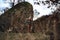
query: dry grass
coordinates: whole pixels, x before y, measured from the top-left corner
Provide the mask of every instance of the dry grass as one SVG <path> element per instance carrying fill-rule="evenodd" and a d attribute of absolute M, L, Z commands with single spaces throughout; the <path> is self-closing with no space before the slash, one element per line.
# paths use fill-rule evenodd
<path fill-rule="evenodd" d="M 46 35 L 41 33 L 0 33 L 0 40 L 49 40 L 50 39 L 49 36 Z"/>

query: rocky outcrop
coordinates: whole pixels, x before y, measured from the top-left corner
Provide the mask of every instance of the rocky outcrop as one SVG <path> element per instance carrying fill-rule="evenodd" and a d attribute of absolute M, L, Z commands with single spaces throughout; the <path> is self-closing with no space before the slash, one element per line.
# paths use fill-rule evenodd
<path fill-rule="evenodd" d="M 10 9 L 0 16 L 0 31 L 5 32 L 5 31 L 10 32 L 10 31 L 13 32 L 28 32 L 28 29 L 30 28 L 28 28 L 31 24 L 31 20 L 33 20 L 33 8 L 31 4 L 27 2 L 23 2 L 21 3 L 20 3 L 16 5 Z"/>
<path fill-rule="evenodd" d="M 53 14 L 49 15 L 43 16 L 32 23 L 34 23 L 34 29 L 35 27 L 34 32 L 39 32 L 37 33 L 41 32 L 45 34 L 50 36 L 50 40 L 60 40 L 60 35 L 59 37 L 60 33 L 60 12 L 56 12 L 56 10 Z"/>

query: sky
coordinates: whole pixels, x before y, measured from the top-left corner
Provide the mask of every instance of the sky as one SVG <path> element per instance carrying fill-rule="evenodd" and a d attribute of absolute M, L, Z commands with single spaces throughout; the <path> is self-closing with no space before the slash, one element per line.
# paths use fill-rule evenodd
<path fill-rule="evenodd" d="M 50 1 L 50 4 L 46 4 L 46 2 L 45 2 L 46 0 L 24 0 L 32 4 L 33 5 L 34 17 L 33 20 L 35 20 L 41 17 L 41 16 L 43 16 L 43 15 L 49 15 L 49 14 L 52 14 L 52 12 L 54 12 L 57 8 L 55 5 L 51 5 L 52 2 Z M 10 4 L 10 1 L 7 0 L 7 1 L 6 0 L 0 0 L 0 15 L 2 15 L 2 13 L 4 13 L 4 11 L 3 11 L 6 7 L 11 8 L 11 4 Z M 34 2 L 39 2 L 40 5 L 37 4 L 34 4 Z M 17 0 L 15 0 L 15 6 L 17 4 Z M 41 2 L 44 1 L 45 5 Z M 47 8 L 48 6 L 50 6 L 50 8 Z M 13 2 L 13 1 L 12 2 Z M 40 1 L 40 2 L 39 1 Z M 39 13 L 39 14 L 38 13 Z"/>
<path fill-rule="evenodd" d="M 50 6 L 52 7 L 48 8 L 47 8 L 49 5 L 49 4 L 44 5 L 43 3 L 40 3 L 40 5 L 34 5 L 33 7 L 35 11 L 36 8 L 36 11 L 37 9 L 40 14 L 37 15 L 39 16 L 34 16 L 34 19 L 32 20 L 37 20 L 35 19 L 42 17 L 40 16 L 46 15 L 53 14 L 51 13 L 55 11 L 57 7 L 56 8 L 54 4 L 53 7 L 51 4 Z M 44 0 L 44 1 L 45 1 L 46 0 Z"/>

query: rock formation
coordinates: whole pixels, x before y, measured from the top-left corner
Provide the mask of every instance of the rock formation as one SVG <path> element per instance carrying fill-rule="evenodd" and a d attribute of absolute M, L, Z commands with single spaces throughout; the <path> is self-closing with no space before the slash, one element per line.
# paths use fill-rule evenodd
<path fill-rule="evenodd" d="M 33 21 L 33 8 L 31 4 L 27 2 L 23 2 L 21 3 L 20 3 L 16 5 L 10 9 L 0 16 L 0 31 L 5 32 L 5 31 L 12 32 L 28 32 L 29 27 L 31 24 L 32 19 Z"/>
<path fill-rule="evenodd" d="M 50 40 L 60 40 L 60 35 L 59 37 L 60 33 L 60 13 L 55 11 L 52 15 L 49 15 L 43 16 L 32 23 L 34 23 L 34 32 L 39 32 L 37 33 L 41 32 L 45 34 L 50 36 Z"/>
<path fill-rule="evenodd" d="M 22 33 L 28 33 L 26 32 L 35 33 L 40 33 L 41 32 L 42 33 L 50 36 L 50 40 L 60 40 L 60 10 L 58 9 L 59 12 L 54 11 L 56 12 L 52 12 L 54 13 L 50 15 L 42 16 L 43 17 L 36 19 L 38 20 L 33 21 L 33 9 L 32 5 L 26 2 L 23 2 L 18 4 L 17 5 L 10 9 L 0 16 L 0 31 L 5 32 L 9 32 Z"/>

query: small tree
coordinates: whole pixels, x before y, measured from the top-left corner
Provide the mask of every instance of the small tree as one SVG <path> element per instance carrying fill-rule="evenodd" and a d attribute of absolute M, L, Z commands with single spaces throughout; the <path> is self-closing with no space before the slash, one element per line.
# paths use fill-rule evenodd
<path fill-rule="evenodd" d="M 10 0 L 10 1 L 12 5 L 13 8 L 15 1 L 16 0 Z"/>

